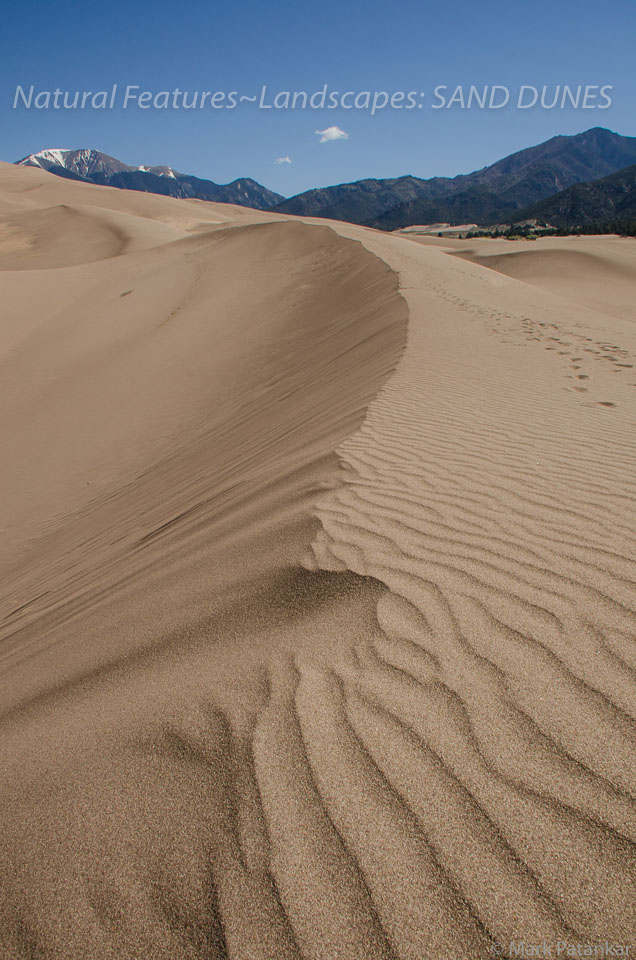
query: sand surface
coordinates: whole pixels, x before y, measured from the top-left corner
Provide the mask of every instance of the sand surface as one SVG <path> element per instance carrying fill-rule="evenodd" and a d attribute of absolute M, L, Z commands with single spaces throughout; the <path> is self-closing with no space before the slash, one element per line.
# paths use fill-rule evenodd
<path fill-rule="evenodd" d="M 535 241 L 511 241 L 484 238 L 459 240 L 451 239 L 414 238 L 421 242 L 444 248 L 459 256 L 554 293 L 585 307 L 636 323 L 636 308 L 634 302 L 634 288 L 636 267 L 634 239 L 615 236 L 581 237 L 542 237 Z"/>
<path fill-rule="evenodd" d="M 635 738 L 636 244 L 610 237 L 521 244 L 415 239 L 348 226 L 72 183 L 34 169 L 0 166 L 0 442 L 3 455 L 0 506 L 0 957 L 63 960 L 301 960 L 483 960 L 511 942 L 632 943 L 636 894 Z"/>

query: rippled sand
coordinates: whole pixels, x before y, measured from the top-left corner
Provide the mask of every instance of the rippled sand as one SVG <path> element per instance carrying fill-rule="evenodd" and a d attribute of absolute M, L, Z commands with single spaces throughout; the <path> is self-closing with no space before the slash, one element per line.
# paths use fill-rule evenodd
<path fill-rule="evenodd" d="M 636 314 L 629 311 L 627 284 L 636 292 L 636 247 L 612 238 L 578 239 L 576 256 L 529 244 L 514 250 L 517 260 L 485 263 L 494 247 L 468 251 L 457 241 L 425 242 L 336 223 L 294 220 L 229 206 L 174 200 L 63 181 L 38 171 L 1 165 L 0 170 L 0 441 L 4 459 L 0 505 L 0 765 L 0 957 L 13 958 L 336 960 L 487 958 L 493 942 L 630 942 L 634 935 L 635 499 Z M 578 261 L 582 278 L 596 277 L 595 297 L 586 305 L 575 280 Z M 570 273 L 556 290 L 550 255 Z"/>

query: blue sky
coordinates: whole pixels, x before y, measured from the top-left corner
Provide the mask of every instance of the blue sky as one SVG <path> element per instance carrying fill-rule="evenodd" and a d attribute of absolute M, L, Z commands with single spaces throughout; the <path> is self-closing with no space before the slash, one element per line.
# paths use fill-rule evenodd
<path fill-rule="evenodd" d="M 112 1 L 105 5 L 59 1 L 55 4 L 5 7 L 0 52 L 0 159 L 10 161 L 43 148 L 93 146 L 132 164 L 169 164 L 181 171 L 222 182 L 248 175 L 287 196 L 312 187 L 369 177 L 453 175 L 482 167 L 507 154 L 560 133 L 575 133 L 593 126 L 604 126 L 626 135 L 636 136 L 636 75 L 633 50 L 636 33 L 636 0 L 482 0 L 459 0 L 446 4 L 424 0 L 345 0 L 316 3 L 282 0 L 272 4 L 247 0 L 240 5 L 198 0 L 185 4 L 158 0 L 148 4 Z M 247 101 L 233 109 L 161 110 L 122 109 L 123 93 L 128 84 L 150 91 L 223 91 L 258 96 L 265 83 L 270 101 L 277 91 L 318 91 L 326 83 L 330 91 L 416 91 L 423 107 L 408 111 L 388 108 L 371 116 L 369 110 L 261 110 Z M 519 85 L 547 86 L 550 98 L 556 85 L 612 85 L 610 109 L 516 109 Z M 101 91 L 119 85 L 115 110 L 12 109 L 17 84 L 28 90 Z M 470 85 L 503 85 L 511 90 L 511 103 L 499 110 L 432 108 L 434 87 L 444 85 L 447 98 L 459 84 L 467 92 Z M 344 130 L 349 138 L 320 143 L 316 131 L 334 126 Z M 273 162 L 287 156 L 292 163 Z"/>

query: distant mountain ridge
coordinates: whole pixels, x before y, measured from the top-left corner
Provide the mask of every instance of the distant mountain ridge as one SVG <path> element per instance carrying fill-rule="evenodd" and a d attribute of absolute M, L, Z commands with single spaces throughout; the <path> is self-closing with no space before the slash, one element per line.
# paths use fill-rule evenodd
<path fill-rule="evenodd" d="M 456 225 L 470 222 L 488 224 L 514 219 L 516 213 L 553 195 L 574 184 L 610 175 L 636 161 L 636 138 L 625 137 L 603 128 L 593 128 L 581 134 L 554 137 L 543 143 L 517 152 L 481 170 L 451 178 L 437 177 L 425 180 L 410 176 L 384 180 L 365 180 L 309 191 L 283 201 L 276 208 L 277 212 L 345 220 L 386 230 L 392 230 L 411 225 L 444 222 Z"/>
<path fill-rule="evenodd" d="M 525 220 L 537 220 L 561 228 L 567 229 L 592 223 L 602 224 L 609 221 L 622 220 L 636 220 L 636 163 L 611 175 L 591 182 L 576 184 L 545 200 L 522 211 L 518 218 L 518 222 Z"/>
<path fill-rule="evenodd" d="M 282 213 L 347 221 L 390 231 L 411 225 L 436 223 L 489 225 L 538 218 L 552 221 L 555 226 L 573 226 L 577 223 L 633 215 L 622 211 L 624 195 L 631 178 L 611 180 L 621 171 L 636 164 L 636 137 L 625 137 L 603 128 L 594 128 L 578 135 L 554 137 L 543 143 L 517 152 L 480 170 L 450 178 L 438 177 L 423 179 L 411 175 L 387 179 L 368 179 L 307 191 L 287 200 L 248 177 L 223 184 L 181 173 L 168 166 L 132 166 L 94 149 L 47 149 L 21 159 L 18 164 L 38 167 L 65 178 L 175 197 L 224 202 Z M 593 184 L 606 178 L 609 182 L 598 187 Z M 549 202 L 560 197 L 556 206 Z"/>
<path fill-rule="evenodd" d="M 408 175 L 399 178 L 383 179 L 367 179 L 308 191 L 278 203 L 277 212 L 339 220 L 368 225 L 372 223 L 384 213 L 399 206 L 419 199 L 440 197 L 448 193 L 452 188 L 453 181 L 448 178 L 434 178 L 427 180 Z"/>
<path fill-rule="evenodd" d="M 129 189 L 175 197 L 200 199 L 209 201 L 224 202 L 260 209 L 268 209 L 278 204 L 283 198 L 250 178 L 239 178 L 228 184 L 218 184 L 212 181 L 181 173 L 168 166 L 132 166 L 97 150 L 85 148 L 81 149 L 46 149 L 17 161 L 18 165 L 35 166 L 62 177 L 125 189 Z"/>

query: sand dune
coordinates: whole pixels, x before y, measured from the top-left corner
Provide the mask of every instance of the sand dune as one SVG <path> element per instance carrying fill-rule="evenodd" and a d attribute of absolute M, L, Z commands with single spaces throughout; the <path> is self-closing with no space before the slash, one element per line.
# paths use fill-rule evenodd
<path fill-rule="evenodd" d="M 83 206 L 58 205 L 54 207 L 25 212 L 4 219 L 0 236 L 0 269 L 9 271 L 22 269 L 29 270 L 57 268 L 92 262 L 163 244 L 187 235 L 176 227 L 120 213 Z"/>
<path fill-rule="evenodd" d="M 0 166 L 0 224 L 0 438 L 4 455 L 0 520 L 0 703 L 1 707 L 0 956 L 8 958 L 234 958 L 238 960 L 486 957 L 511 941 L 629 942 L 634 938 L 634 699 L 636 330 L 622 289 L 614 310 L 598 311 L 543 280 L 551 265 L 534 259 L 522 281 L 452 255 L 458 242 L 425 243 L 341 224 L 285 218 L 227 206 L 166 199 L 63 181 L 38 171 Z M 613 238 L 595 238 L 599 287 L 614 268 L 629 285 L 631 266 Z"/>
<path fill-rule="evenodd" d="M 636 253 L 632 239 L 613 236 L 591 237 L 570 237 L 542 238 L 534 242 L 479 239 L 447 242 L 440 240 L 432 241 L 444 245 L 460 256 L 523 281 L 540 287 L 597 312 L 632 321 L 636 319 L 634 307 L 634 286 L 636 274 Z"/>

